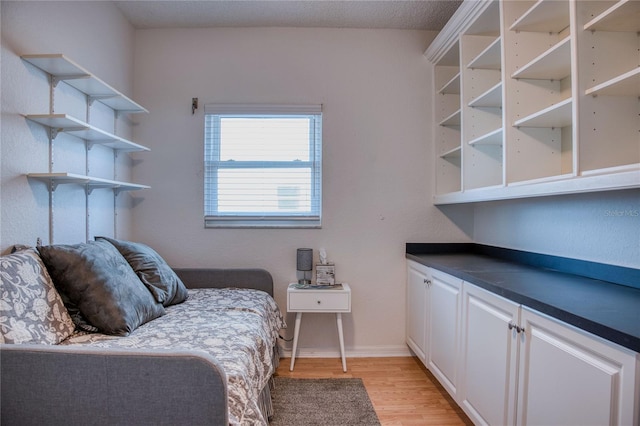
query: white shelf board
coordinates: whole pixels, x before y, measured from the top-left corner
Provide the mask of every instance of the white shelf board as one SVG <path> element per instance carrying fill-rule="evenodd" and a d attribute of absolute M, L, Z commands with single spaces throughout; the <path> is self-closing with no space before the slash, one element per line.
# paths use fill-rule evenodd
<path fill-rule="evenodd" d="M 499 37 L 486 48 L 475 58 L 468 64 L 467 68 L 472 69 L 482 69 L 501 70 L 501 38 Z"/>
<path fill-rule="evenodd" d="M 457 158 L 461 157 L 461 147 L 459 146 L 454 148 L 439 155 L 439 157 L 444 159 L 451 158 Z"/>
<path fill-rule="evenodd" d="M 67 133 L 88 141 L 93 144 L 98 144 L 106 146 L 119 151 L 150 151 L 148 148 L 102 130 L 66 114 L 44 114 L 40 115 L 26 115 L 25 118 L 44 126 L 55 130 L 59 132 Z"/>
<path fill-rule="evenodd" d="M 585 94 L 594 96 L 601 95 L 624 96 L 640 96 L 640 66 L 612 79 L 586 90 Z"/>
<path fill-rule="evenodd" d="M 564 0 L 538 0 L 535 4 L 510 26 L 509 30 L 518 31 L 545 32 L 558 33 L 570 26 L 570 19 L 569 2 Z"/>
<path fill-rule="evenodd" d="M 66 184 L 72 184 L 85 185 L 89 190 L 103 188 L 113 189 L 118 192 L 125 191 L 129 191 L 145 189 L 149 189 L 149 186 L 111 180 L 70 173 L 64 172 L 57 172 L 55 173 L 31 173 L 27 174 L 28 177 L 48 183 L 52 185 L 54 191 L 57 185 Z"/>
<path fill-rule="evenodd" d="M 440 94 L 460 94 L 460 77 L 461 77 L 460 73 L 457 73 L 456 75 L 445 84 L 442 87 L 438 92 Z"/>
<path fill-rule="evenodd" d="M 468 103 L 468 107 L 485 107 L 502 108 L 502 82 L 499 82 L 484 93 L 479 96 Z"/>
<path fill-rule="evenodd" d="M 519 69 L 512 74 L 512 78 L 555 80 L 561 80 L 567 77 L 571 74 L 571 56 L 570 37 L 567 37 L 562 40 L 524 66 Z"/>
<path fill-rule="evenodd" d="M 71 86 L 102 103 L 117 111 L 134 113 L 143 112 L 149 112 L 144 108 L 76 63 L 62 54 L 29 54 L 27 55 L 21 55 L 22 59 L 58 79 L 64 81 Z"/>
<path fill-rule="evenodd" d="M 600 174 L 593 170 L 590 175 L 574 176 L 570 174 L 561 176 L 551 177 L 545 180 L 537 180 L 530 182 L 522 182 L 505 186 L 497 186 L 437 195 L 434 196 L 434 204 L 439 205 L 514 199 L 559 195 L 640 188 L 640 164 L 627 166 L 623 172 L 617 168 L 608 173 L 607 168 Z"/>
<path fill-rule="evenodd" d="M 494 145 L 501 146 L 503 142 L 503 128 L 499 128 L 473 139 L 468 142 L 469 145 Z"/>
<path fill-rule="evenodd" d="M 603 31 L 628 32 L 640 32 L 640 2 L 636 0 L 620 0 L 611 7 L 585 24 L 584 29 L 590 31 L 596 30 Z"/>
<path fill-rule="evenodd" d="M 445 127 L 457 127 L 461 125 L 461 111 L 460 109 L 458 110 L 447 117 L 440 122 L 439 125 Z"/>
<path fill-rule="evenodd" d="M 556 128 L 560 128 L 570 126 L 572 125 L 572 99 L 569 98 L 562 101 L 514 122 L 513 126 L 518 127 Z"/>

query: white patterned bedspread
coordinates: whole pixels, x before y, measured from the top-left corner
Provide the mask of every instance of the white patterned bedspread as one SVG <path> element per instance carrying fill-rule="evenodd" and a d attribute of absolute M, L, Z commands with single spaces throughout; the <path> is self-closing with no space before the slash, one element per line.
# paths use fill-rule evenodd
<path fill-rule="evenodd" d="M 267 425 L 268 421 L 264 419 L 258 407 L 259 395 L 273 372 L 273 350 L 280 329 L 286 327 L 282 314 L 272 297 L 263 291 L 244 289 L 189 289 L 189 299 L 181 304 L 169 306 L 165 315 L 141 326 L 125 337 L 113 336 L 96 333 L 90 334 L 82 332 L 70 337 L 60 344 L 87 344 L 91 346 L 144 349 L 177 349 L 204 350 L 217 359 L 225 370 L 228 382 L 229 420 L 232 425 Z"/>

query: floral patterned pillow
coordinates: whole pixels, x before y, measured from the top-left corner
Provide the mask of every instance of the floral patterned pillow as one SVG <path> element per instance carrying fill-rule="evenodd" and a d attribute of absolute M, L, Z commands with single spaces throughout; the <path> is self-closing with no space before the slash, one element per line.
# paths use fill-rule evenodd
<path fill-rule="evenodd" d="M 30 248 L 12 254 L 0 257 L 0 342 L 20 344 L 25 343 L 48 344 L 57 344 L 71 335 L 74 331 L 74 324 L 59 294 L 55 288 L 44 264 L 35 249 Z"/>

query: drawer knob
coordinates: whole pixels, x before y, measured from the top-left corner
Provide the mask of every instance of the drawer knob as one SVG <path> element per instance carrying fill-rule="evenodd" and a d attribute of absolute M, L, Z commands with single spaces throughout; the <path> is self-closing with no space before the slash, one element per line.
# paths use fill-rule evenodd
<path fill-rule="evenodd" d="M 318 299 L 317 304 L 320 305 L 321 303 L 320 299 L 319 301 Z"/>

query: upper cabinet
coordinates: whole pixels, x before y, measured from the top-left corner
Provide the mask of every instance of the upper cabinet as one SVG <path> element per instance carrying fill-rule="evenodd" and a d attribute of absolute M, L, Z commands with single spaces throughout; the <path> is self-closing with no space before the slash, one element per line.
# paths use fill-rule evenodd
<path fill-rule="evenodd" d="M 640 187 L 640 6 L 640 2 L 631 0 L 607 1 L 547 0 L 528 1 L 466 0 L 425 53 L 434 66 L 434 88 L 435 204 L 445 204 Z"/>

